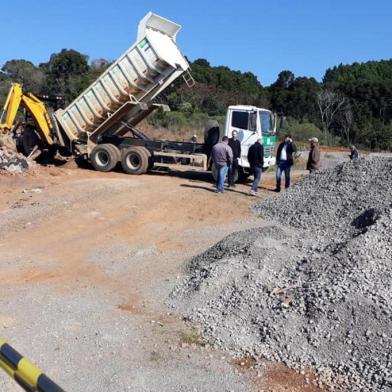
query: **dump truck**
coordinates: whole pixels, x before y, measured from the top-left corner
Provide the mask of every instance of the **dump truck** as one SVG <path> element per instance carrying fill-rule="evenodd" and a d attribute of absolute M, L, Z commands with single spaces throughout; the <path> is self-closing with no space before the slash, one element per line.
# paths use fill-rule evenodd
<path fill-rule="evenodd" d="M 94 82 L 65 108 L 49 113 L 44 103 L 32 93 L 24 94 L 21 86 L 15 83 L 9 93 L 0 122 L 0 128 L 12 130 L 20 147 L 26 155 L 35 155 L 43 150 L 60 148 L 76 156 L 87 156 L 92 165 L 96 170 L 104 172 L 111 171 L 120 161 L 123 171 L 132 174 L 142 174 L 155 167 L 169 167 L 179 164 L 186 164 L 199 170 L 211 170 L 210 154 L 212 147 L 222 135 L 220 131 L 213 128 L 207 131 L 204 143 L 180 142 L 153 139 L 135 127 L 156 109 L 171 110 L 166 106 L 156 102 L 156 97 L 181 76 L 190 88 L 195 83 L 190 71 L 189 64 L 177 46 L 176 38 L 181 26 L 150 11 L 139 23 L 136 42 L 124 53 Z M 260 112 L 267 113 L 270 119 L 267 132 L 274 132 L 272 112 L 263 109 L 244 107 L 234 110 L 230 107 L 228 111 L 228 118 L 241 117 L 235 113 L 239 111 L 249 113 L 247 118 L 242 115 L 243 120 L 226 126 L 225 133 L 235 128 L 240 131 L 240 137 L 246 147 L 258 135 L 265 134 L 262 117 L 258 117 Z M 33 121 L 16 127 L 14 121 L 19 105 L 23 105 Z M 245 173 L 248 166 L 246 157 L 242 157 L 241 167 Z"/>

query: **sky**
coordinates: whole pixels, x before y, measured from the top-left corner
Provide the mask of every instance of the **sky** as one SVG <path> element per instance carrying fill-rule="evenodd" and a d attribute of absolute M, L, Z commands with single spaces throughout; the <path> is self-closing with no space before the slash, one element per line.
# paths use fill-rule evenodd
<path fill-rule="evenodd" d="M 245 2 L 226 0 L 207 1 L 203 0 L 62 0 L 16 0 L 10 1 L 0 0 L 1 24 L 2 36 L 0 50 L 0 65 L 11 59 L 26 59 L 36 64 L 48 61 L 50 55 L 65 48 L 78 50 L 92 59 L 103 58 L 114 60 L 135 42 L 138 21 L 150 10 L 184 26 L 177 37 L 180 50 L 191 60 L 205 57 L 213 66 L 224 65 L 233 69 L 256 74 L 260 82 L 265 86 L 274 82 L 281 70 L 290 70 L 297 76 L 311 76 L 320 81 L 327 68 L 340 64 L 392 58 L 392 0 L 249 0 Z"/>

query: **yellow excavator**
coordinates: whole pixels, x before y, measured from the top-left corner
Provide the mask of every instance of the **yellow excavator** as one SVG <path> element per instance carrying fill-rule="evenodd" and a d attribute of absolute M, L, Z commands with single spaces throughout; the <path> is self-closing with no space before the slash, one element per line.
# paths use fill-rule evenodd
<path fill-rule="evenodd" d="M 53 127 L 51 118 L 44 102 L 32 93 L 24 93 L 21 84 L 17 83 L 12 83 L 0 119 L 0 130 L 11 133 L 15 140 L 18 151 L 28 156 L 36 157 L 42 152 L 42 148 L 47 148 L 54 145 L 52 133 Z M 25 121 L 21 122 L 16 120 L 18 112 L 21 107 L 25 109 Z"/>

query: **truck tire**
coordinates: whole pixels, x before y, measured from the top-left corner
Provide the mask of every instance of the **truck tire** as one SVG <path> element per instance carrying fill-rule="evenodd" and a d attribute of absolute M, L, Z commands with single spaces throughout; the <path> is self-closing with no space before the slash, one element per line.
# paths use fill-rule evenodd
<path fill-rule="evenodd" d="M 204 136 L 204 143 L 209 146 L 212 146 L 219 142 L 220 132 L 219 123 L 215 120 L 209 120 L 207 124 L 205 129 Z"/>
<path fill-rule="evenodd" d="M 233 178 L 234 182 L 235 183 L 239 182 L 239 169 L 238 167 L 234 174 Z"/>
<path fill-rule="evenodd" d="M 121 161 L 121 153 L 118 147 L 112 144 L 108 144 L 108 148 L 112 150 L 113 154 L 113 155 L 115 159 L 116 164 L 115 165 L 120 161 Z"/>
<path fill-rule="evenodd" d="M 22 152 L 24 155 L 28 157 L 32 152 L 35 147 L 40 144 L 40 140 L 38 135 L 34 128 L 28 125 L 25 127 L 21 136 Z"/>
<path fill-rule="evenodd" d="M 244 183 L 248 182 L 248 180 L 250 176 L 251 175 L 250 170 L 246 171 L 241 167 L 239 167 L 238 180 L 240 182 Z"/>
<path fill-rule="evenodd" d="M 108 172 L 112 170 L 116 165 L 120 159 L 120 152 L 117 147 L 111 144 L 102 144 L 95 146 L 90 155 L 90 159 L 91 163 L 95 170 L 103 172 Z"/>
<path fill-rule="evenodd" d="M 151 158 L 151 153 L 144 147 L 137 147 L 131 147 L 127 148 L 122 151 L 121 164 L 124 171 L 129 174 L 134 174 L 138 175 L 143 174 L 147 172 L 150 166 Z"/>
<path fill-rule="evenodd" d="M 212 176 L 215 182 L 216 181 L 217 181 L 218 176 L 218 172 L 215 164 L 213 163 L 211 167 L 211 170 Z"/>

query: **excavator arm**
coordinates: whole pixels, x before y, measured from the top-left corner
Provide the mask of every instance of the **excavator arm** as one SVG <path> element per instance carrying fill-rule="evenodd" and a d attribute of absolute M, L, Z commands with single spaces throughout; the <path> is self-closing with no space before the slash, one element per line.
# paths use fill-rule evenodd
<path fill-rule="evenodd" d="M 46 144 L 51 145 L 54 143 L 51 133 L 53 125 L 48 112 L 44 103 L 31 93 L 23 94 L 22 86 L 17 83 L 13 83 L 8 94 L 0 120 L 0 128 L 6 129 L 10 130 L 14 125 L 15 120 L 18 110 L 21 104 L 26 109 L 34 120 L 38 134 Z"/>
<path fill-rule="evenodd" d="M 2 114 L 0 120 L 0 128 L 9 130 L 13 127 L 16 115 L 20 105 L 22 98 L 23 94 L 21 84 L 13 83 L 10 89 L 5 102 Z"/>

